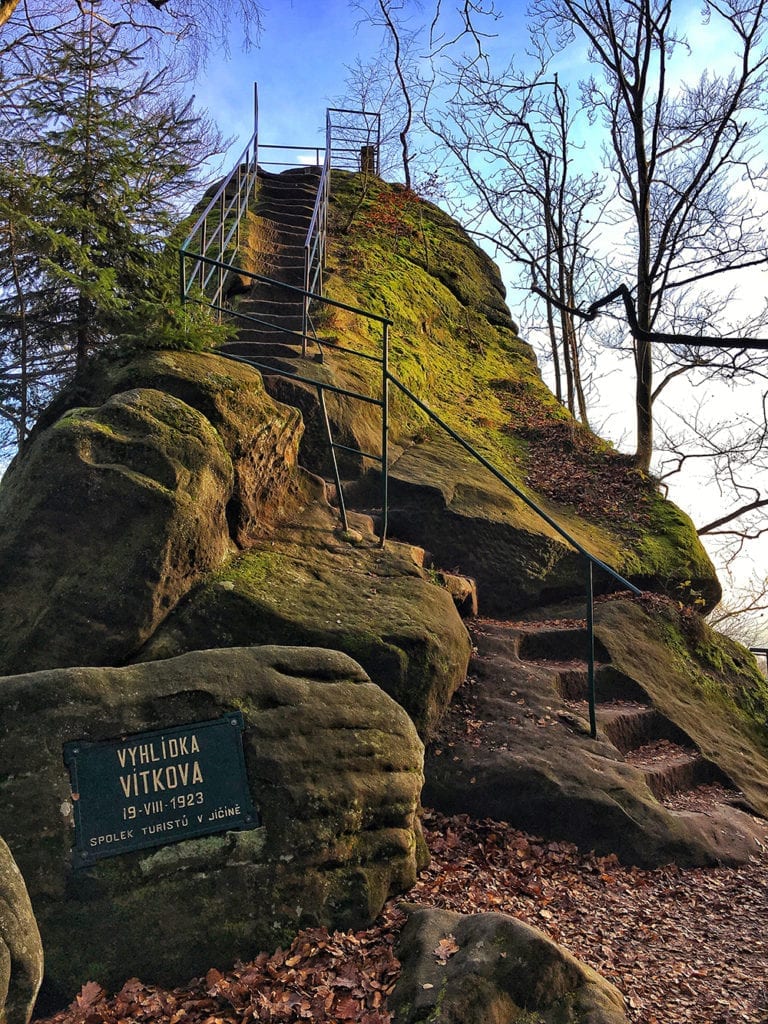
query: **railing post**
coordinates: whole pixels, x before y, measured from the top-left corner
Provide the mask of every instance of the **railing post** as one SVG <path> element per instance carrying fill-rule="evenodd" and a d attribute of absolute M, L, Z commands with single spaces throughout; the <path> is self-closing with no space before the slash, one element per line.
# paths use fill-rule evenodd
<path fill-rule="evenodd" d="M 216 302 L 217 306 L 221 306 L 223 301 L 223 296 L 224 274 L 223 267 L 225 228 L 225 224 L 226 188 L 222 193 L 220 201 L 219 218 L 219 232 L 217 280 L 216 297 Z M 218 322 L 222 323 L 222 314 L 219 309 L 218 316 Z"/>
<path fill-rule="evenodd" d="M 383 548 L 386 540 L 388 525 L 388 422 L 389 418 L 388 409 L 389 383 L 388 356 L 388 323 L 384 321 L 382 340 L 382 435 L 381 450 L 382 506 L 382 516 L 379 546 Z"/>
<path fill-rule="evenodd" d="M 259 83 L 254 81 L 253 86 L 253 131 L 254 135 L 257 135 L 259 130 Z"/>
<path fill-rule="evenodd" d="M 310 290 L 310 250 L 309 245 L 305 242 L 304 251 L 304 294 L 302 304 L 302 357 L 306 357 L 308 329 L 309 325 L 309 295 L 307 294 Z"/>
<path fill-rule="evenodd" d="M 319 401 L 329 444 L 332 466 L 339 504 L 342 526 L 345 532 L 349 531 L 348 519 L 336 452 L 336 448 L 333 438 L 329 415 L 326 406 L 323 387 L 319 384 L 317 388 Z"/>
<path fill-rule="evenodd" d="M 207 256 L 207 217 L 203 222 L 201 228 L 201 242 L 200 255 Z M 202 260 L 199 261 L 200 277 L 200 282 L 201 290 L 204 295 L 205 279 L 205 265 Z"/>
<path fill-rule="evenodd" d="M 179 276 L 180 298 L 182 306 L 186 305 L 187 299 L 185 256 L 185 251 L 183 247 L 179 251 Z"/>
<path fill-rule="evenodd" d="M 590 735 L 594 740 L 597 736 L 597 729 L 595 705 L 595 674 L 594 651 L 594 604 L 593 581 L 593 568 L 591 560 L 586 559 L 586 616 L 588 640 L 587 662 Z"/>

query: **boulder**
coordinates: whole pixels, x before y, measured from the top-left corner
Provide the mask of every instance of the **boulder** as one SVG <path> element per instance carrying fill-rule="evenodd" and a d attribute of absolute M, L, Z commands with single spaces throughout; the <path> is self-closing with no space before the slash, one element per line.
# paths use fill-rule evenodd
<path fill-rule="evenodd" d="M 348 656 L 325 649 L 265 647 L 198 652 L 166 661 L 120 668 L 59 669 L 0 679 L 0 827 L 24 875 L 46 949 L 45 1005 L 62 1005 L 89 979 L 112 988 L 131 975 L 168 985 L 289 941 L 300 927 L 358 928 L 373 921 L 387 898 L 412 886 L 424 849 L 417 820 L 424 750 L 407 715 Z M 73 802 L 61 749 L 67 741 L 104 739 L 216 719 L 235 709 L 243 714 L 246 783 L 262 823 L 249 831 L 228 831 L 102 859 L 88 867 L 73 867 Z"/>
<path fill-rule="evenodd" d="M 7 845 L 0 838 L 0 1024 L 28 1024 L 43 976 L 43 952 L 40 936 L 24 881 Z"/>
<path fill-rule="evenodd" d="M 616 988 L 539 931 L 505 914 L 488 913 L 469 916 L 445 910 L 412 907 L 397 950 L 403 970 L 388 1003 L 394 1014 L 394 1024 L 416 1024 L 423 1021 L 446 1024 L 519 1024 L 529 1020 L 538 1024 L 627 1024 L 623 998 Z"/>
<path fill-rule="evenodd" d="M 432 732 L 464 677 L 471 650 L 469 637 L 448 590 L 434 584 L 415 560 L 411 546 L 388 542 L 384 550 L 366 528 L 363 517 L 351 517 L 362 528 L 346 538 L 336 530 L 336 519 L 321 499 L 304 508 L 300 526 L 283 526 L 272 533 L 271 539 L 257 544 L 195 588 L 166 620 L 137 656 L 140 661 L 171 657 L 195 649 L 268 643 L 301 644 L 339 649 L 354 657 L 377 684 L 407 710 L 423 737 Z"/>
<path fill-rule="evenodd" d="M 150 351 L 126 360 L 97 362 L 69 389 L 59 396 L 43 417 L 42 425 L 50 425 L 73 405 L 98 404 L 127 389 L 150 388 L 173 396 L 201 413 L 218 434 L 232 462 L 234 483 L 227 509 L 227 517 L 233 539 L 242 548 L 255 536 L 262 536 L 269 525 L 279 518 L 290 504 L 298 447 L 303 429 L 300 412 L 275 402 L 266 394 L 260 373 L 248 366 L 213 354 L 181 351 Z"/>
<path fill-rule="evenodd" d="M 232 462 L 235 483 L 226 511 L 232 539 L 240 547 L 247 547 L 255 537 L 260 537 L 291 506 L 298 449 L 303 427 L 299 411 L 274 401 L 266 394 L 260 374 L 248 366 L 215 355 L 184 352 L 154 352 L 144 354 L 112 373 L 107 383 L 111 389 L 127 386 L 155 388 L 176 397 L 202 414 L 219 435 Z"/>
<path fill-rule="evenodd" d="M 236 544 L 245 546 L 264 534 L 293 501 L 296 490 L 296 454 L 301 431 L 300 414 L 274 403 L 265 393 L 258 373 L 218 357 L 183 353 L 154 352 L 126 364 L 100 364 L 54 404 L 0 484 L 0 603 L 7 610 L 0 625 L 0 672 L 9 673 L 80 664 L 121 664 L 133 655 L 186 592 L 207 573 L 218 568 Z M 87 395 L 88 407 L 72 406 Z"/>
<path fill-rule="evenodd" d="M 438 566 L 451 568 L 476 580 L 481 614 L 500 617 L 513 615 L 521 610 L 585 593 L 585 559 L 556 531 L 452 441 L 446 438 L 420 442 L 407 449 L 391 466 L 389 480 L 391 534 L 427 548 Z M 714 570 L 687 515 L 658 496 L 649 497 L 648 527 L 632 538 L 605 524 L 586 521 L 570 508 L 555 505 L 534 494 L 537 504 L 585 548 L 642 588 L 657 590 L 685 600 L 697 600 L 705 610 L 714 607 L 722 594 Z M 606 573 L 594 571 L 595 593 L 613 591 L 617 586 Z"/>
<path fill-rule="evenodd" d="M 7 673 L 57 666 L 121 662 L 137 649 L 188 588 L 206 571 L 219 565 L 230 547 L 225 511 L 232 489 L 232 465 L 217 433 L 198 412 L 174 398 L 155 390 L 129 390 L 106 401 L 101 407 L 73 409 L 40 435 L 4 478 L 0 494 L 0 600 L 5 610 L 0 627 L 0 671 Z"/>

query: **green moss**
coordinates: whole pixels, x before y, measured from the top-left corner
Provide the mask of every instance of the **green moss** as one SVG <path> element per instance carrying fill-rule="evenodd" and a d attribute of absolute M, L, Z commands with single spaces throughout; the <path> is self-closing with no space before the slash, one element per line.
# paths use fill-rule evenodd
<path fill-rule="evenodd" d="M 639 683 L 648 693 L 656 706 L 691 737 L 707 758 L 718 764 L 742 791 L 758 813 L 768 814 L 768 681 L 759 673 L 754 658 L 743 648 L 712 630 L 696 613 L 657 597 L 651 599 L 611 601 L 596 607 L 596 634 L 609 653 L 614 666 Z"/>
<path fill-rule="evenodd" d="M 497 267 L 447 214 L 399 187 L 341 172 L 334 172 L 327 292 L 331 298 L 387 316 L 394 322 L 390 335 L 390 367 L 394 374 L 587 549 L 623 573 L 637 575 L 645 586 L 655 586 L 683 600 L 712 607 L 720 595 L 711 565 L 688 518 L 660 496 L 652 479 L 632 474 L 629 460 L 620 458 L 610 445 L 576 424 L 543 383 L 531 348 L 520 338 L 504 302 L 504 290 Z M 595 487 L 611 497 L 602 513 L 599 500 L 584 503 L 584 486 L 560 486 L 556 499 L 534 485 L 543 442 L 548 450 L 565 435 L 578 437 L 571 458 L 577 462 L 582 446 L 589 450 L 589 467 L 596 466 Z M 440 430 L 393 386 L 391 390 L 390 438 L 405 447 L 440 437 Z M 324 335 L 372 355 L 381 352 L 380 326 L 355 314 L 335 309 Z M 378 366 L 330 352 L 325 367 L 342 384 L 374 394 L 379 391 Z M 498 489 L 498 508 L 515 504 L 484 470 L 478 470 L 477 504 L 483 511 Z M 512 516 L 521 529 L 551 535 L 537 514 L 518 505 Z M 602 476 L 627 476 L 629 486 L 612 488 Z M 694 582 L 687 593 L 678 588 L 687 578 Z M 377 411 L 367 407 L 360 415 L 375 418 Z M 465 500 L 465 514 L 475 514 Z M 581 471 L 587 481 L 591 467 Z M 373 419 L 367 429 L 375 436 Z"/>

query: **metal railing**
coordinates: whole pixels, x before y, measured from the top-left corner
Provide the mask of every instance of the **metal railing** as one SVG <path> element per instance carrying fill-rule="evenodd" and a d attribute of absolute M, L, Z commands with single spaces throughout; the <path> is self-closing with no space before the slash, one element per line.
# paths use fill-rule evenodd
<path fill-rule="evenodd" d="M 380 166 L 380 116 L 377 112 L 330 108 L 326 112 L 325 142 L 324 157 L 315 205 L 305 241 L 304 254 L 304 289 L 306 293 L 303 303 L 302 318 L 302 330 L 304 337 L 302 352 L 306 354 L 306 340 L 312 328 L 310 314 L 311 295 L 324 293 L 323 273 L 324 269 L 328 222 L 328 207 L 332 169 L 350 169 L 356 171 L 366 171 L 378 175 Z"/>
<path fill-rule="evenodd" d="M 259 151 L 258 134 L 258 88 L 254 83 L 254 131 L 229 175 L 221 182 L 213 196 L 200 215 L 180 248 L 180 289 L 182 301 L 186 303 L 196 285 L 203 297 L 217 306 L 222 306 L 228 275 L 236 269 L 226 257 L 230 251 L 234 255 L 239 250 L 241 241 L 241 224 L 255 190 L 257 180 Z"/>
<path fill-rule="evenodd" d="M 327 206 L 334 149 L 332 113 L 348 115 L 352 111 L 329 111 L 326 123 L 326 143 L 321 181 L 305 246 L 305 288 L 298 288 L 257 273 L 246 271 L 223 259 L 229 240 L 240 235 L 234 226 L 223 229 L 229 207 L 223 206 L 227 185 L 241 164 L 230 174 L 199 219 L 181 250 L 181 292 L 183 302 L 189 298 L 189 282 L 199 278 L 204 299 L 219 315 L 225 312 L 236 320 L 281 331 L 301 343 L 302 357 L 306 354 L 309 311 L 312 303 L 346 311 L 380 325 L 381 350 L 378 356 L 325 340 L 322 347 L 380 364 L 379 397 L 330 384 L 304 373 L 293 372 L 269 362 L 231 353 L 221 353 L 228 358 L 246 363 L 261 371 L 315 388 L 327 437 L 343 527 L 348 530 L 347 512 L 336 451 L 350 452 L 379 463 L 381 470 L 381 513 L 379 544 L 383 547 L 386 541 L 389 515 L 388 462 L 390 384 L 450 437 L 577 552 L 583 557 L 585 566 L 588 690 L 590 733 L 592 738 L 597 737 L 595 679 L 594 607 L 594 568 L 604 572 L 618 585 L 637 595 L 641 590 L 588 550 L 391 372 L 389 366 L 389 331 L 392 321 L 384 316 L 328 298 L 322 294 L 322 271 L 327 235 Z M 231 271 L 250 280 L 283 289 L 301 299 L 304 313 L 301 333 L 225 307 L 223 303 L 223 282 Z M 325 400 L 325 392 L 379 407 L 381 411 L 381 453 L 364 452 L 334 441 Z M 206 215 L 220 203 L 217 256 L 210 255 L 204 244 Z M 255 132 L 246 149 L 246 154 L 253 153 L 254 177 L 258 152 L 258 106 L 255 102 Z M 357 150 L 358 169 L 371 158 L 366 140 Z M 191 252 L 192 240 L 202 231 L 199 252 Z M 214 279 L 218 282 L 212 297 L 208 296 L 207 283 Z M 184 269 L 189 258 L 194 262 L 193 272 L 187 276 Z M 378 168 L 377 153 L 373 165 Z"/>

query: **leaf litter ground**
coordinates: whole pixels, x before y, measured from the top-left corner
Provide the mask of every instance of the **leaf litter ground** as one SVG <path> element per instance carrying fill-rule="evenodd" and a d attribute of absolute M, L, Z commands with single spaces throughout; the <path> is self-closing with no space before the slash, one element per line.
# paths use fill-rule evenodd
<path fill-rule="evenodd" d="M 474 820 L 465 815 L 449 817 L 427 811 L 423 822 L 433 861 L 407 896 L 408 901 L 470 913 L 491 911 L 509 913 L 537 927 L 619 987 L 626 1000 L 631 1024 L 768 1024 L 768 856 L 739 868 L 681 869 L 674 866 L 648 871 L 621 866 L 615 858 L 583 854 L 570 844 L 538 840 L 499 822 Z M 108 996 L 94 979 L 86 984 L 70 1007 L 50 1019 L 50 1024 L 238 1024 L 251 1021 L 389 1024 L 386 1000 L 399 975 L 393 947 L 406 916 L 392 900 L 375 927 L 354 933 L 329 933 L 324 929 L 303 930 L 289 948 L 222 972 L 215 967 L 186 986 L 169 991 L 131 978 L 116 995 Z M 434 950 L 438 961 L 455 951 Z"/>

